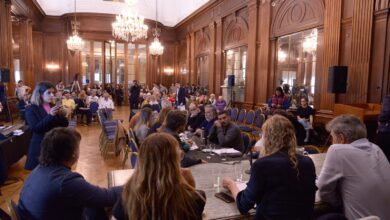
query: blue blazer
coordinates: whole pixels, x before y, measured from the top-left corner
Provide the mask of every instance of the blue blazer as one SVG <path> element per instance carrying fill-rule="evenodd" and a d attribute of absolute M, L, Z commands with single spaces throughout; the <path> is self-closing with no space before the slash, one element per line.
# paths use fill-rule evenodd
<path fill-rule="evenodd" d="M 43 166 L 38 165 L 31 173 L 28 177 L 21 192 L 17 210 L 22 219 L 37 220 L 47 220 L 51 219 L 62 220 L 75 220 L 82 219 L 83 208 L 95 208 L 112 207 L 119 198 L 121 193 L 121 187 L 115 187 L 108 189 L 98 187 L 90 184 L 79 174 L 62 165 Z"/>
<path fill-rule="evenodd" d="M 243 214 L 247 213 L 256 203 L 256 215 L 255 219 L 299 219 L 304 220 L 309 219 L 313 219 L 313 213 L 315 198 L 315 193 L 317 189 L 315 182 L 316 177 L 314 164 L 310 157 L 297 155 L 299 175 L 295 172 L 290 163 L 287 152 L 278 152 L 259 159 L 253 164 L 251 176 L 246 189 L 238 193 L 236 201 L 239 211 Z"/>
<path fill-rule="evenodd" d="M 68 127 L 68 121 L 66 117 L 62 116 L 53 116 L 47 113 L 43 107 L 32 104 L 26 108 L 25 113 L 26 120 L 28 125 L 32 132 L 32 138 L 30 143 L 29 150 L 27 157 L 27 160 L 25 165 L 25 169 L 29 170 L 33 170 L 39 163 L 38 159 L 40 154 L 41 147 L 40 146 L 43 139 L 45 133 L 56 127 Z"/>

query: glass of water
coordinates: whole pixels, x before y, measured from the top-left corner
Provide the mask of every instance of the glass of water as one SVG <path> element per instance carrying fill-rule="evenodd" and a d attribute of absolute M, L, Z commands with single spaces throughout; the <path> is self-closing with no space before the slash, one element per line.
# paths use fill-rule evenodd
<path fill-rule="evenodd" d="M 243 180 L 243 167 L 241 162 L 237 162 L 235 163 L 234 164 L 234 171 L 237 183 L 238 182 L 242 182 Z"/>
<path fill-rule="evenodd" d="M 227 148 L 226 150 L 226 148 L 222 148 L 221 151 L 221 159 L 222 161 L 226 161 Z"/>
<path fill-rule="evenodd" d="M 215 149 L 215 144 L 211 143 L 209 145 L 210 155 L 213 156 L 216 154 L 213 152 Z"/>

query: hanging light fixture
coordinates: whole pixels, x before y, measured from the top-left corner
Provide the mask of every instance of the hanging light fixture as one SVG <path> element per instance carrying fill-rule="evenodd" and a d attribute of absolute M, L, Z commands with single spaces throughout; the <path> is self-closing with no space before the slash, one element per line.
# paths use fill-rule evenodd
<path fill-rule="evenodd" d="M 115 38 L 120 39 L 126 41 L 135 41 L 139 39 L 145 38 L 146 40 L 147 36 L 148 26 L 144 24 L 144 18 L 130 8 L 136 3 L 136 0 L 125 0 L 125 4 L 127 5 L 127 10 L 122 11 L 120 14 L 116 16 L 116 21 L 112 25 L 112 33 Z"/>
<path fill-rule="evenodd" d="M 78 35 L 78 31 L 77 31 L 79 24 L 77 21 L 76 14 L 76 0 L 74 2 L 75 8 L 74 17 L 74 21 L 71 22 L 72 29 L 73 31 L 73 35 L 69 37 L 67 41 L 66 40 L 67 46 L 67 48 L 72 51 L 80 51 L 83 49 L 84 45 L 84 41 Z"/>
<path fill-rule="evenodd" d="M 154 40 L 153 41 L 149 47 L 150 54 L 154 56 L 158 56 L 163 54 L 164 50 L 164 48 L 160 42 L 159 38 L 161 31 L 157 26 L 157 16 L 158 18 L 157 9 L 157 0 L 156 1 L 156 18 L 155 22 L 156 22 L 155 28 L 153 31 Z"/>

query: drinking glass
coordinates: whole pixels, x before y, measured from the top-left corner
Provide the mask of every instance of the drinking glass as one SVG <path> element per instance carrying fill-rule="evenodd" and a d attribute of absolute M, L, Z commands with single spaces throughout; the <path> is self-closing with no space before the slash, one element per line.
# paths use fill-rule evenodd
<path fill-rule="evenodd" d="M 213 168 L 212 171 L 213 184 L 213 188 L 215 188 L 216 193 L 219 193 L 220 192 L 221 182 L 222 181 L 221 176 L 221 169 L 217 168 Z"/>
<path fill-rule="evenodd" d="M 210 155 L 213 156 L 216 154 L 212 151 L 215 150 L 215 144 L 211 143 L 209 145 L 210 151 Z"/>
<path fill-rule="evenodd" d="M 234 171 L 237 183 L 238 182 L 242 182 L 243 178 L 243 167 L 241 162 L 236 162 L 238 163 L 234 163 Z"/>
<path fill-rule="evenodd" d="M 227 148 L 226 150 L 226 148 L 222 148 L 221 151 L 221 159 L 222 161 L 226 161 Z"/>

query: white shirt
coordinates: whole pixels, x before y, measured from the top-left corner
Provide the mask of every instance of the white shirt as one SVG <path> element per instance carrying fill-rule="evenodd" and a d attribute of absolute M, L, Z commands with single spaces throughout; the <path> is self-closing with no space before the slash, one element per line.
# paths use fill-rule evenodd
<path fill-rule="evenodd" d="M 99 109 L 103 109 L 107 108 L 108 109 L 113 109 L 114 111 L 114 104 L 112 100 L 113 99 L 108 98 L 107 100 L 103 97 L 101 97 L 98 102 L 99 106 Z"/>
<path fill-rule="evenodd" d="M 88 104 L 92 102 L 97 102 L 98 104 L 99 100 L 99 97 L 97 96 L 92 97 L 94 96 L 88 96 L 86 101 Z"/>
<path fill-rule="evenodd" d="M 26 94 L 27 89 L 31 88 L 25 85 L 22 86 L 17 86 L 16 89 L 16 94 L 19 99 L 23 99 L 25 94 Z"/>
<path fill-rule="evenodd" d="M 335 144 L 330 147 L 327 153 L 326 158 L 317 182 L 320 196 L 322 201 L 335 205 L 339 205 L 342 201 L 345 216 L 349 219 L 356 219 L 372 215 L 378 216 L 381 219 L 390 219 L 390 164 L 381 149 L 376 145 L 364 138 L 355 141 L 350 144 Z"/>

